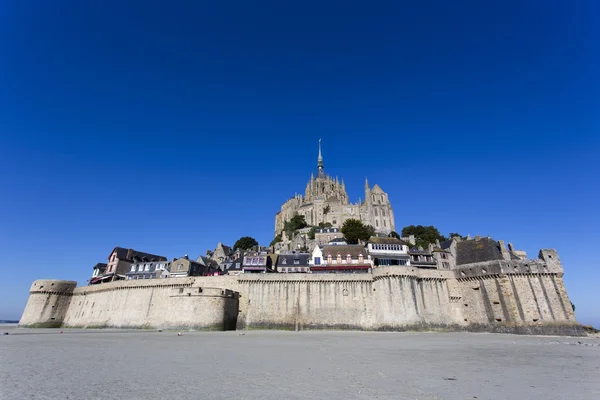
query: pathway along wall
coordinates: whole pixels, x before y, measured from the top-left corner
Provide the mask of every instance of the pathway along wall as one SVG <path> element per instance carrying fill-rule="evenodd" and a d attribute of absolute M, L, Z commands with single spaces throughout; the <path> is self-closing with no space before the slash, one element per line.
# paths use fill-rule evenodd
<path fill-rule="evenodd" d="M 504 262 L 490 262 L 470 265 L 454 271 L 425 270 L 409 267 L 378 267 L 370 274 L 249 274 L 234 276 L 175 278 L 141 281 L 125 281 L 75 288 L 75 282 L 59 281 L 37 281 L 32 285 L 30 298 L 20 323 L 24 326 L 48 326 L 189 329 L 256 329 L 284 329 L 293 330 L 318 329 L 397 330 L 436 329 L 543 334 L 579 335 L 584 333 L 577 323 L 562 281 L 562 268 L 536 263 L 529 265 Z"/>

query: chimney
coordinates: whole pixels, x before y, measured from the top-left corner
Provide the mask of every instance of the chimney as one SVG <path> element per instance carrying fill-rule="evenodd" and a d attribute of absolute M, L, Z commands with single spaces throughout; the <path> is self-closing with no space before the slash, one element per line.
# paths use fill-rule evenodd
<path fill-rule="evenodd" d="M 508 244 L 508 248 L 510 252 L 514 252 L 515 251 L 514 248 L 513 244 L 509 242 Z"/>
<path fill-rule="evenodd" d="M 439 239 L 436 239 L 436 245 L 438 248 L 441 247 Z"/>
<path fill-rule="evenodd" d="M 509 253 L 506 248 L 505 243 L 503 240 L 499 240 L 498 242 L 503 259 L 509 261 L 511 258 Z"/>
<path fill-rule="evenodd" d="M 184 257 L 186 259 L 188 259 L 188 254 L 185 254 Z"/>

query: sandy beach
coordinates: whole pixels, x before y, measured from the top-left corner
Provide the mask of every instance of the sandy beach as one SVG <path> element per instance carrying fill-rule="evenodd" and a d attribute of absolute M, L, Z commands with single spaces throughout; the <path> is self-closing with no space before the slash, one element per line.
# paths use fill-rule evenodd
<path fill-rule="evenodd" d="M 457 333 L 390 333 L 335 331 L 286 332 L 280 331 L 216 332 L 182 332 L 182 337 L 171 331 L 64 330 L 61 335 L 60 329 L 34 330 L 2 326 L 0 340 L 0 399 L 289 399 L 600 399 L 600 339 Z"/>

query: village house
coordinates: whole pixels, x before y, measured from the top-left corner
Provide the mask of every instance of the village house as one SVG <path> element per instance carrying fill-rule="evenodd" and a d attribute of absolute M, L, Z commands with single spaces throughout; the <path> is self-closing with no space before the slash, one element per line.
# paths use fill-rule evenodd
<path fill-rule="evenodd" d="M 423 249 L 422 247 L 414 248 L 410 249 L 408 253 L 410 257 L 410 265 L 414 267 L 423 268 L 427 268 L 436 269 L 437 265 L 436 260 L 433 255 L 433 249 L 430 245 L 428 249 Z"/>
<path fill-rule="evenodd" d="M 210 260 L 209 258 L 200 256 L 196 261 L 189 259 L 186 254 L 184 257 L 178 258 L 171 261 L 170 271 L 168 275 L 169 278 L 185 277 L 190 276 L 201 276 L 212 275 L 218 272 L 218 265 L 214 260 Z"/>
<path fill-rule="evenodd" d="M 320 246 L 324 245 L 328 243 L 332 240 L 338 238 L 343 238 L 343 234 L 341 232 L 339 228 L 316 228 L 315 231 L 315 239 L 316 243 Z"/>
<path fill-rule="evenodd" d="M 136 261 L 142 262 L 163 261 L 167 261 L 166 257 L 143 252 L 132 249 L 123 248 L 116 246 L 108 257 L 108 262 L 103 273 L 94 277 L 90 280 L 90 284 L 95 284 L 115 280 L 126 279 L 126 275 L 131 269 L 131 265 Z M 96 267 L 93 272 L 96 273 Z"/>
<path fill-rule="evenodd" d="M 220 264 L 226 261 L 231 261 L 234 252 L 232 248 L 223 244 L 224 243 L 218 242 L 217 246 L 213 252 L 210 252 L 210 257 L 218 263 Z"/>
<path fill-rule="evenodd" d="M 312 257 L 309 262 L 310 266 L 311 273 L 367 273 L 371 271 L 372 265 L 366 249 L 363 245 L 325 245 L 322 249 L 316 246 L 312 253 Z"/>
<path fill-rule="evenodd" d="M 242 269 L 242 273 L 264 273 L 275 272 L 274 267 L 276 264 L 277 255 L 273 254 L 269 254 L 265 251 L 249 251 L 244 255 L 243 260 Z"/>
<path fill-rule="evenodd" d="M 106 269 L 107 265 L 106 263 L 97 263 L 93 268 L 93 272 L 92 276 L 89 281 L 89 284 L 96 284 L 101 282 L 101 278 L 104 273 Z"/>
<path fill-rule="evenodd" d="M 128 280 L 137 279 L 154 279 L 166 277 L 168 275 L 170 267 L 170 262 L 166 261 L 144 261 L 138 260 L 132 264 L 130 271 L 125 274 Z"/>
<path fill-rule="evenodd" d="M 381 266 L 410 266 L 409 246 L 401 240 L 393 237 L 371 237 L 367 243 L 368 252 L 373 262 L 374 267 Z"/>
<path fill-rule="evenodd" d="M 309 261 L 311 257 L 311 253 L 290 253 L 288 254 L 279 254 L 278 256 L 276 270 L 280 273 L 306 273 L 310 272 L 310 266 Z"/>

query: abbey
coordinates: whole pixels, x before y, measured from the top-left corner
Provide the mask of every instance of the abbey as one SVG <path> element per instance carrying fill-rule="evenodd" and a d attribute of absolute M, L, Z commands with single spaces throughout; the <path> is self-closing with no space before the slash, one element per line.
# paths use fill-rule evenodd
<path fill-rule="evenodd" d="M 393 210 L 387 194 L 376 183 L 371 189 L 367 179 L 365 185 L 365 199 L 356 203 L 349 203 L 346 187 L 344 182 L 325 174 L 321 147 L 321 143 L 319 139 L 319 149 L 316 178 L 313 173 L 306 187 L 304 197 L 298 194 L 284 203 L 275 218 L 275 236 L 283 232 L 285 222 L 291 219 L 296 214 L 304 216 L 307 224 L 317 226 L 321 223 L 329 223 L 335 228 L 340 228 L 347 219 L 357 219 L 375 228 L 376 232 L 386 234 L 396 230 Z"/>

